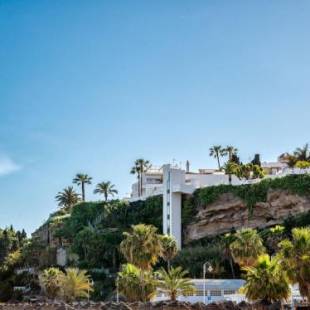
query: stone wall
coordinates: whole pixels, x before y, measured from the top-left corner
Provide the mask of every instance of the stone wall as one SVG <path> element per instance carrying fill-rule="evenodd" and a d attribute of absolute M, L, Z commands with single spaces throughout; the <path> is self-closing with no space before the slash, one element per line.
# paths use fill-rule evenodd
<path fill-rule="evenodd" d="M 107 310 L 113 309 L 124 310 L 177 310 L 181 309 L 194 310 L 264 310 L 276 310 L 281 309 L 280 304 L 276 304 L 269 306 L 263 306 L 259 304 L 251 305 L 244 302 L 237 305 L 231 302 L 211 303 L 213 304 L 206 305 L 202 303 L 191 304 L 182 302 L 169 302 L 147 303 L 116 303 L 112 302 L 104 303 L 98 303 L 88 302 L 67 304 L 63 303 L 49 303 L 37 302 L 35 303 L 2 304 L 0 304 L 0 310 L 36 310 L 40 309 L 51 310 L 87 309 L 92 310 L 100 310 L 98 309 Z"/>

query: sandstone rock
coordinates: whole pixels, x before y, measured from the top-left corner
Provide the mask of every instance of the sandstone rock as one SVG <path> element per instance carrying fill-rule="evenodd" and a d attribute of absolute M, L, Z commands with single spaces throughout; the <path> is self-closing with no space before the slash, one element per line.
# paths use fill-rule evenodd
<path fill-rule="evenodd" d="M 229 232 L 233 229 L 239 229 L 246 226 L 253 228 L 262 228 L 271 226 L 282 223 L 284 219 L 290 216 L 305 212 L 310 211 L 310 197 L 303 197 L 281 190 L 270 190 L 267 195 L 267 201 L 257 203 L 253 209 L 253 215 L 249 218 L 248 209 L 244 201 L 230 193 L 223 194 L 214 202 L 207 205 L 201 206 L 197 214 L 193 220 L 185 229 L 185 243 L 205 237 L 212 236 L 224 233 Z"/>

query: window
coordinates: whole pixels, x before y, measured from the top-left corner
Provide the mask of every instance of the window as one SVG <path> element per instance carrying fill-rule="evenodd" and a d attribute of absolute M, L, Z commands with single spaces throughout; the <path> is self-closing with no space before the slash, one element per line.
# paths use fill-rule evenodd
<path fill-rule="evenodd" d="M 222 296 L 221 290 L 211 290 L 210 293 L 211 296 Z"/>
<path fill-rule="evenodd" d="M 204 291 L 202 290 L 196 290 L 196 291 L 195 295 L 198 296 L 204 296 Z M 207 292 L 206 290 L 206 294 L 207 296 Z"/>
<path fill-rule="evenodd" d="M 235 294 L 235 290 L 224 290 L 224 295 L 231 295 Z"/>

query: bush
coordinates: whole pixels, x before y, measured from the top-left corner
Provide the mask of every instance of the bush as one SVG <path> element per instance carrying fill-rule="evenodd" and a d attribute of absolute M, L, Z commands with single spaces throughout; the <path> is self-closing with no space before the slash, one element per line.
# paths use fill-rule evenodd
<path fill-rule="evenodd" d="M 310 162 L 308 161 L 297 161 L 297 164 L 296 162 L 295 167 L 302 169 L 305 169 L 310 167 Z"/>

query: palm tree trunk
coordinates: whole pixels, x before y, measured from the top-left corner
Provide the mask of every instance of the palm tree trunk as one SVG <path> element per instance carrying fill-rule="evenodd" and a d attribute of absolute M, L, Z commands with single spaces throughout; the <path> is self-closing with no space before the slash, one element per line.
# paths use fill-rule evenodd
<path fill-rule="evenodd" d="M 229 174 L 229 185 L 233 184 L 232 183 L 232 176 L 233 175 Z"/>
<path fill-rule="evenodd" d="M 171 292 L 171 301 L 176 301 L 176 293 L 175 292 Z"/>
<path fill-rule="evenodd" d="M 229 261 L 232 274 L 233 278 L 235 279 L 235 273 L 232 260 L 230 257 Z"/>
<path fill-rule="evenodd" d="M 104 193 L 105 201 L 109 200 L 108 199 L 108 194 L 106 192 Z"/>
<path fill-rule="evenodd" d="M 82 200 L 85 201 L 85 186 L 84 182 L 81 183 L 82 191 Z"/>
<path fill-rule="evenodd" d="M 217 152 L 216 158 L 217 157 L 218 167 L 219 171 L 221 169 L 220 162 L 219 155 Z"/>
<path fill-rule="evenodd" d="M 140 182 L 141 176 L 140 178 L 140 173 L 138 173 L 138 197 L 142 196 L 141 195 L 140 188 Z"/>

